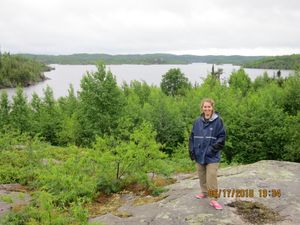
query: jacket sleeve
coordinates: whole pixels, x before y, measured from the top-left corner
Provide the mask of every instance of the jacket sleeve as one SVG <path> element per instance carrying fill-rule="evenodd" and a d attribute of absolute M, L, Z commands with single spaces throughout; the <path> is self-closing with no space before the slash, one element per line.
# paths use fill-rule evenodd
<path fill-rule="evenodd" d="M 192 131 L 189 138 L 189 155 L 191 160 L 195 160 L 195 155 L 193 146 L 194 144 L 194 138 L 193 129 Z"/>
<path fill-rule="evenodd" d="M 226 133 L 224 125 L 222 120 L 220 117 L 219 124 L 217 130 L 217 136 L 216 134 L 217 139 L 215 143 L 212 147 L 212 150 L 216 152 L 221 150 L 224 146 L 225 145 Z"/>

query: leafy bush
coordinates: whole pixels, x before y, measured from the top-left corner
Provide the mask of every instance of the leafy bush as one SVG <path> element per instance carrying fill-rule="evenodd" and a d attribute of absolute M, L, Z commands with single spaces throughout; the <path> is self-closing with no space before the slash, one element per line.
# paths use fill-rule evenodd
<path fill-rule="evenodd" d="M 0 220 L 1 224 L 12 225 L 21 225 L 25 224 L 32 225 L 38 224 L 49 225 L 66 225 L 70 224 L 79 225 L 88 224 L 88 217 L 87 210 L 83 208 L 81 203 L 76 204 L 72 204 L 69 211 L 67 213 L 65 210 L 55 207 L 53 195 L 46 192 L 36 192 L 33 197 L 34 197 L 32 202 L 30 205 L 20 209 L 18 211 L 14 211 L 6 215 Z"/>

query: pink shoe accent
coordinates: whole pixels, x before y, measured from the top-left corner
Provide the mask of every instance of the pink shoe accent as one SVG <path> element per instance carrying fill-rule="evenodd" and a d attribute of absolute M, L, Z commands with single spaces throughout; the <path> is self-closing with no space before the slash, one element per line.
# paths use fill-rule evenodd
<path fill-rule="evenodd" d="M 195 196 L 195 197 L 199 199 L 202 199 L 208 197 L 204 194 L 202 193 Z"/>
<path fill-rule="evenodd" d="M 210 205 L 214 207 L 215 209 L 220 210 L 218 209 L 223 209 L 221 205 L 215 200 L 211 200 L 210 203 Z"/>

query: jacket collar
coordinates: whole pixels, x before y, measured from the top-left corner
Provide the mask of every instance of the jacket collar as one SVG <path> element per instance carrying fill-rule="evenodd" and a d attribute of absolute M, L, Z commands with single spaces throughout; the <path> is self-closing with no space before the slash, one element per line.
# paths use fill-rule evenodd
<path fill-rule="evenodd" d="M 210 119 L 207 121 L 211 122 L 218 118 L 219 116 L 217 112 L 214 112 Z M 204 113 L 201 114 L 201 119 L 204 121 L 206 121 L 204 117 Z"/>

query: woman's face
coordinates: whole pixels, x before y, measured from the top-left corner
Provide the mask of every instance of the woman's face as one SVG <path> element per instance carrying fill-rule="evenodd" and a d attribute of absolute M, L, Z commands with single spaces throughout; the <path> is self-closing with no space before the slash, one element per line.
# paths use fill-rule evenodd
<path fill-rule="evenodd" d="M 202 110 L 205 115 L 205 117 L 211 117 L 213 110 L 213 108 L 210 102 L 204 102 L 203 107 L 202 105 Z"/>

